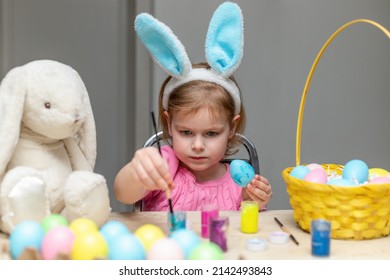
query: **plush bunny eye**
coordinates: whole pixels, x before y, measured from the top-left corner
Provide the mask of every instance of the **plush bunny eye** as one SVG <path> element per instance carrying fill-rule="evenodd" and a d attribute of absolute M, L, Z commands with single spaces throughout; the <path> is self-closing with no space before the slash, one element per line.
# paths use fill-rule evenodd
<path fill-rule="evenodd" d="M 45 108 L 50 109 L 51 107 L 51 103 L 50 102 L 46 102 L 45 103 L 44 102 Z"/>

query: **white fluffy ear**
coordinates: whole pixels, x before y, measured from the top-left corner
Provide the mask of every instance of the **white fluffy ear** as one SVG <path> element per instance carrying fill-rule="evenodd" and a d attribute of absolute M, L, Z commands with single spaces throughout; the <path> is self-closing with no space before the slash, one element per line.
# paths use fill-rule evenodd
<path fill-rule="evenodd" d="M 80 86 L 80 92 L 83 96 L 86 114 L 86 118 L 84 123 L 82 127 L 78 132 L 75 140 L 78 144 L 81 150 L 85 156 L 93 171 L 96 161 L 97 148 L 96 139 L 96 129 L 94 117 L 92 108 L 87 89 L 79 74 L 74 70 L 76 75 L 75 75 L 78 82 Z"/>
<path fill-rule="evenodd" d="M 9 71 L 0 84 L 0 180 L 2 180 L 7 166 L 17 144 L 19 139 L 21 119 L 22 119 L 24 108 L 24 104 L 26 93 L 27 80 L 23 66 L 17 67 Z"/>

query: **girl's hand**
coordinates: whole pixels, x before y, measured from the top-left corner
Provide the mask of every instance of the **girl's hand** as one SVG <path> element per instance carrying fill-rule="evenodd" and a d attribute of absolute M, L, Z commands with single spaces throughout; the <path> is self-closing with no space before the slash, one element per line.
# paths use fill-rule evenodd
<path fill-rule="evenodd" d="M 140 186 L 147 190 L 161 190 L 165 191 L 173 188 L 173 182 L 169 172 L 168 165 L 164 158 L 160 154 L 157 148 L 153 147 L 148 147 L 136 151 L 135 155 L 129 165 L 130 168 L 129 171 L 135 183 Z"/>
<path fill-rule="evenodd" d="M 257 174 L 256 174 L 254 179 L 249 183 L 245 189 L 246 192 L 249 197 L 254 201 L 258 202 L 260 211 L 262 209 L 267 205 L 270 200 L 272 196 L 272 188 L 267 178 L 264 177 Z"/>

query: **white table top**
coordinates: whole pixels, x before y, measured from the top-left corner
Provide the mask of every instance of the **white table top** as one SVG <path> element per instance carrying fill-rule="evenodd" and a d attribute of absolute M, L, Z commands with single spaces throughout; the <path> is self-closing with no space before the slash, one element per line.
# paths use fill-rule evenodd
<path fill-rule="evenodd" d="M 292 210 L 268 210 L 259 213 L 259 231 L 255 234 L 243 234 L 240 230 L 240 212 L 233 212 L 228 211 L 220 212 L 220 216 L 229 216 L 228 243 L 228 250 L 225 254 L 225 259 L 249 259 L 287 260 L 292 259 L 302 260 L 309 259 L 320 259 L 311 255 L 311 238 L 310 234 L 300 229 L 294 221 Z M 390 259 L 390 237 L 378 238 L 380 239 L 361 240 L 357 241 L 353 240 L 344 240 L 332 239 L 331 243 L 330 256 L 325 259 Z M 140 226 L 147 223 L 151 223 L 160 226 L 164 232 L 168 234 L 167 220 L 167 212 L 130 212 L 128 213 L 111 213 L 110 219 L 122 221 L 132 232 Z M 256 237 L 257 238 L 268 239 L 269 233 L 281 230 L 274 220 L 275 216 L 286 226 L 299 242 L 299 246 L 290 240 L 287 244 L 273 244 L 267 241 L 267 246 L 266 250 L 258 252 L 252 252 L 245 249 L 245 243 L 247 239 Z M 194 230 L 200 237 L 201 227 L 200 212 L 187 212 L 187 222 L 189 229 Z M 6 251 L 8 240 L 6 235 L 0 233 L 0 252 Z M 10 258 L 5 253 L 1 253 L 0 259 L 5 259 Z"/>

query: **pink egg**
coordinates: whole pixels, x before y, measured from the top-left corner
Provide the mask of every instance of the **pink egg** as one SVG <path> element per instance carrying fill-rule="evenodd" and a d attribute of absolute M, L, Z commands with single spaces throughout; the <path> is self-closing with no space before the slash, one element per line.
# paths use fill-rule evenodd
<path fill-rule="evenodd" d="M 382 176 L 380 177 L 376 177 L 369 182 L 371 184 L 381 184 L 390 183 L 390 177 L 386 176 Z"/>
<path fill-rule="evenodd" d="M 74 239 L 74 235 L 72 231 L 68 227 L 62 226 L 58 226 L 48 231 L 43 240 L 42 243 L 41 251 L 43 259 L 48 260 L 52 260 L 57 258 L 61 254 L 70 255 Z"/>
<path fill-rule="evenodd" d="M 309 172 L 304 178 L 305 181 L 313 182 L 314 183 L 325 184 L 327 181 L 327 176 L 325 170 L 321 168 L 322 169 L 315 169 Z"/>
<path fill-rule="evenodd" d="M 179 244 L 178 242 L 171 238 L 162 238 L 153 243 L 148 252 L 147 253 L 147 259 L 152 260 L 183 260 L 184 258 L 184 254 L 183 250 Z"/>
<path fill-rule="evenodd" d="M 307 166 L 311 171 L 317 169 L 323 169 L 323 168 L 320 164 L 314 163 L 310 163 L 312 164 L 308 164 Z"/>

